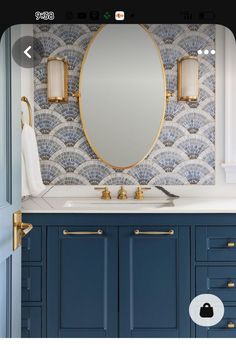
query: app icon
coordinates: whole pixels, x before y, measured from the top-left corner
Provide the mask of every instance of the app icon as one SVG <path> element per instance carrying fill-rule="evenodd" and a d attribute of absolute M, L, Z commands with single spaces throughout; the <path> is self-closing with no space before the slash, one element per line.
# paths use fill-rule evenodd
<path fill-rule="evenodd" d="M 90 19 L 94 20 L 98 20 L 99 18 L 99 11 L 96 11 L 94 10 L 90 12 Z"/>
<path fill-rule="evenodd" d="M 111 16 L 110 12 L 106 11 L 103 16 L 105 20 L 109 20 L 111 17 Z"/>
<path fill-rule="evenodd" d="M 75 17 L 74 16 L 73 12 L 69 11 L 70 12 L 66 12 L 65 16 L 67 20 L 71 20 Z"/>
<path fill-rule="evenodd" d="M 123 21 L 125 19 L 125 15 L 124 11 L 116 11 L 115 14 L 115 20 L 119 21 Z"/>
<path fill-rule="evenodd" d="M 86 19 L 87 15 L 86 12 L 78 12 L 77 15 L 78 19 Z"/>

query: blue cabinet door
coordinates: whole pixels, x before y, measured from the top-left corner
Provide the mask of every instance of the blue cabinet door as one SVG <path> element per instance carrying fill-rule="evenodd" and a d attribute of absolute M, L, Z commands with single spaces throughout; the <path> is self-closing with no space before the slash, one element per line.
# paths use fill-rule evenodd
<path fill-rule="evenodd" d="M 118 249 L 117 228 L 107 227 L 83 226 L 74 226 L 58 227 L 48 226 L 47 273 L 47 337 L 118 337 L 118 273 L 117 269 L 118 265 Z M 100 228 L 103 233 L 97 232 Z"/>
<path fill-rule="evenodd" d="M 135 231 L 136 227 L 121 227 L 119 233 L 119 257 L 120 263 L 119 268 L 119 272 L 120 330 L 120 337 L 190 337 L 190 319 L 188 314 L 188 310 L 190 301 L 190 262 L 189 227 L 185 226 L 171 226 L 175 233 L 169 235 L 170 226 L 163 226 L 161 226 L 147 226 L 138 227 L 141 232 L 135 236 Z"/>

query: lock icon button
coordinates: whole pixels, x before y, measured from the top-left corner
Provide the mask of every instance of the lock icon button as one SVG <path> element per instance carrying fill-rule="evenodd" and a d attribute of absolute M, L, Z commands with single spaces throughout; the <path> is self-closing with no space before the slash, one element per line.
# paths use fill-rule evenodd
<path fill-rule="evenodd" d="M 213 307 L 209 304 L 211 303 L 204 303 L 202 307 L 200 309 L 200 316 L 203 318 L 212 318 L 214 315 Z"/>

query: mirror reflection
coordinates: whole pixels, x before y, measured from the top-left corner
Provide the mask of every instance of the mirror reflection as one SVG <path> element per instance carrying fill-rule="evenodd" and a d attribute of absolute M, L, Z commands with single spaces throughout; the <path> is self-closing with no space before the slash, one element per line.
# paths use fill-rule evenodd
<path fill-rule="evenodd" d="M 89 144 L 98 157 L 107 164 L 117 169 L 124 169 L 140 163 L 150 152 L 158 138 L 165 110 L 166 97 L 165 76 L 163 65 L 158 46 L 148 31 L 141 25 L 105 25 L 96 32 L 87 49 L 81 68 L 79 86 L 79 102 L 82 125 Z"/>

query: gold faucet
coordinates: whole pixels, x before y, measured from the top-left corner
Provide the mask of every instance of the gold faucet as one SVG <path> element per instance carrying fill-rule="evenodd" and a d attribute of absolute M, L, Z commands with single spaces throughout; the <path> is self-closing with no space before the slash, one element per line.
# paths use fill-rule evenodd
<path fill-rule="evenodd" d="M 123 200 L 127 199 L 127 193 L 124 187 L 125 186 L 121 186 L 119 191 L 118 194 L 117 198 L 121 200 Z"/>
<path fill-rule="evenodd" d="M 139 200 L 143 200 L 144 198 L 144 194 L 143 190 L 149 190 L 152 188 L 148 187 L 144 187 L 138 186 L 134 196 L 134 199 Z"/>
<path fill-rule="evenodd" d="M 111 198 L 111 194 L 108 188 L 109 187 L 95 187 L 95 190 L 102 190 L 102 192 L 101 199 L 106 200 L 110 200 Z"/>

